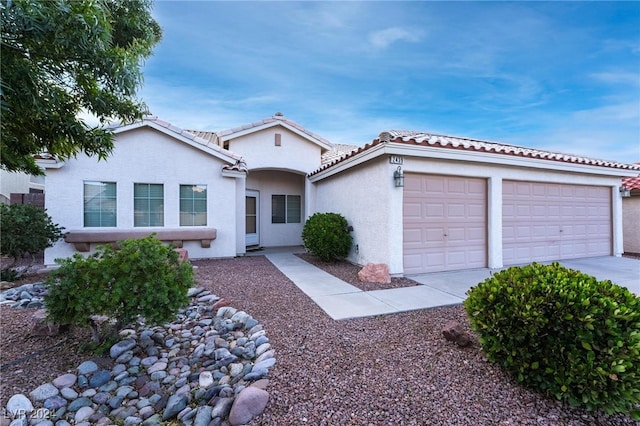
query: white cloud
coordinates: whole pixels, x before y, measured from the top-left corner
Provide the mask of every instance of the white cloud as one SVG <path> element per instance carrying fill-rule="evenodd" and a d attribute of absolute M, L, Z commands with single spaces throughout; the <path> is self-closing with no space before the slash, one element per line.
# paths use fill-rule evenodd
<path fill-rule="evenodd" d="M 145 66 L 146 85 L 140 94 L 154 114 L 181 127 L 219 131 L 270 116 L 277 111 L 335 143 L 361 144 L 369 142 L 382 130 L 409 129 L 467 136 L 626 161 L 638 161 L 640 106 L 636 39 L 625 35 L 625 29 L 601 20 L 594 7 L 610 8 L 606 5 L 580 6 L 563 4 L 423 2 L 386 3 L 382 2 L 309 2 L 289 3 L 199 2 L 186 9 L 177 2 L 157 2 L 166 37 Z"/>
<path fill-rule="evenodd" d="M 152 78 L 146 78 L 144 86 L 139 94 L 149 107 L 152 114 L 179 127 L 200 130 L 223 130 L 273 115 L 276 111 L 275 106 L 283 103 L 281 98 L 268 92 L 262 93 L 253 93 L 249 97 L 239 93 L 233 96 L 221 90 L 205 90 L 198 86 L 176 85 L 160 79 Z"/>
<path fill-rule="evenodd" d="M 381 49 L 385 49 L 395 42 L 402 41 L 411 42 L 413 43 L 421 40 L 422 36 L 419 30 L 407 29 L 399 27 L 391 27 L 386 29 L 370 33 L 369 38 L 370 43 L 376 48 Z"/>
<path fill-rule="evenodd" d="M 519 139 L 512 142 L 527 146 L 534 146 L 543 149 L 629 163 L 640 161 L 640 134 L 638 126 L 640 119 L 640 108 L 636 102 L 625 102 L 577 111 L 564 116 L 542 115 L 537 117 L 542 129 L 519 135 Z"/>
<path fill-rule="evenodd" d="M 590 77 L 598 81 L 609 84 L 619 84 L 628 85 L 634 87 L 640 87 L 640 74 L 632 72 L 626 72 L 611 71 L 607 72 L 603 72 L 595 73 L 590 74 Z"/>

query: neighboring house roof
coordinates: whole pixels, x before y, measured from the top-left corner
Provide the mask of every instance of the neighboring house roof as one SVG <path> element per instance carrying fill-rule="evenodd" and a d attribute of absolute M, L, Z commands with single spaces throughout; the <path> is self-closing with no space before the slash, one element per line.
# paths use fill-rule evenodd
<path fill-rule="evenodd" d="M 442 135 L 416 131 L 392 130 L 380 133 L 379 137 L 375 139 L 370 143 L 353 151 L 349 154 L 324 165 L 308 175 L 312 176 L 337 165 L 351 158 L 368 151 L 379 145 L 392 144 L 400 144 L 408 146 L 419 146 L 436 148 L 446 150 L 456 150 L 481 152 L 499 155 L 521 157 L 567 163 L 574 163 L 626 170 L 640 170 L 640 166 L 617 162 L 597 159 L 581 156 L 548 151 L 474 139 Z"/>
<path fill-rule="evenodd" d="M 633 191 L 636 190 L 636 191 L 640 190 L 640 173 L 638 176 L 634 177 L 626 178 L 622 180 L 622 185 Z M 634 163 L 639 166 L 640 166 L 640 161 L 639 163 Z"/>
<path fill-rule="evenodd" d="M 633 190 L 640 190 L 640 176 L 637 176 L 639 177 L 627 178 L 622 180 L 623 185 L 627 187 L 628 189 Z"/>

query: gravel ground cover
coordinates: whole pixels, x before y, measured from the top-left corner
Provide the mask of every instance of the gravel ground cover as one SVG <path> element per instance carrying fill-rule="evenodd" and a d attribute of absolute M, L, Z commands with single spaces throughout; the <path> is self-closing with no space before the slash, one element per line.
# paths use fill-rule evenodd
<path fill-rule="evenodd" d="M 420 284 L 412 279 L 404 277 L 391 277 L 391 283 L 361 282 L 357 276 L 362 267 L 346 262 L 326 262 L 321 260 L 317 257 L 308 253 L 298 253 L 297 256 L 310 263 L 355 286 L 364 291 L 382 290 L 387 289 L 415 286 Z"/>
<path fill-rule="evenodd" d="M 441 329 L 450 320 L 457 320 L 468 330 L 465 312 L 461 306 L 441 308 L 390 315 L 339 321 L 332 320 L 263 256 L 232 259 L 195 261 L 198 284 L 230 301 L 232 306 L 246 311 L 263 324 L 276 351 L 277 364 L 270 370 L 269 402 L 263 415 L 252 421 L 251 425 L 606 425 L 639 425 L 624 415 L 609 416 L 573 408 L 522 388 L 498 367 L 485 361 L 477 343 L 463 349 L 442 338 Z M 27 338 L 30 311 L 0 307 L 2 330 L 0 337 L 0 359 L 3 365 L 28 353 L 44 349 L 67 337 L 66 343 L 1 371 L 2 404 L 15 392 L 27 392 L 91 357 L 77 352 L 79 342 L 88 337 L 81 334 L 69 334 L 53 338 Z M 331 273 L 354 266 L 341 263 L 331 266 Z M 340 276 L 353 284 L 358 282 Z"/>

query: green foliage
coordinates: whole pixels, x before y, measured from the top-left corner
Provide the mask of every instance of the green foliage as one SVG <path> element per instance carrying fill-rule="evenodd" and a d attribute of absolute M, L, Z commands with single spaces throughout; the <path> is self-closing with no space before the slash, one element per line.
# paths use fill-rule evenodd
<path fill-rule="evenodd" d="M 63 236 L 62 232 L 63 228 L 53 223 L 50 217 L 45 210 L 32 205 L 13 204 L 13 205 L 0 204 L 0 216 L 2 231 L 0 235 L 0 247 L 2 255 L 17 258 L 27 254 L 35 254 L 51 246 Z"/>
<path fill-rule="evenodd" d="M 178 310 L 188 303 L 187 291 L 194 283 L 192 266 L 187 262 L 180 263 L 176 252 L 163 244 L 152 235 L 142 239 L 121 241 L 119 251 L 109 246 L 100 246 L 97 252 L 85 258 L 76 253 L 72 258 L 55 260 L 61 267 L 51 272 L 47 282 L 50 288 L 44 302 L 49 316 L 55 323 L 85 326 L 92 326 L 91 315 L 105 315 L 117 320 L 119 327 L 131 324 L 140 316 L 149 324 L 158 324 L 171 320 Z"/>
<path fill-rule="evenodd" d="M 112 119 L 128 122 L 139 118 L 147 112 L 146 106 L 136 99 L 135 93 L 142 80 L 140 68 L 144 59 L 152 53 L 152 48 L 161 39 L 161 30 L 150 14 L 151 0 L 61 0 L 53 1 L 31 0 L 4 0 L 0 2 L 1 23 L 1 112 L 0 165 L 8 171 L 22 171 L 36 175 L 43 174 L 31 156 L 45 152 L 63 159 L 73 156 L 79 151 L 104 159 L 113 148 L 112 133 L 104 128 L 90 128 L 77 115 L 88 112 L 98 117 L 103 124 Z"/>
<path fill-rule="evenodd" d="M 5 268 L 0 270 L 0 281 L 5 281 L 12 282 L 17 280 L 21 278 L 22 274 L 18 271 L 14 269 L 10 268 Z"/>
<path fill-rule="evenodd" d="M 315 213 L 306 222 L 303 228 L 302 238 L 305 248 L 311 253 L 317 256 L 324 261 L 334 261 L 347 256 L 351 248 L 352 242 L 352 238 L 347 229 L 348 225 L 347 220 L 341 215 L 337 213 Z"/>
<path fill-rule="evenodd" d="M 534 263 L 523 267 L 512 267 L 498 273 L 468 291 L 464 306 L 489 360 L 502 366 L 521 382 L 532 388 L 576 406 L 582 406 L 590 410 L 603 410 L 608 413 L 632 413 L 635 419 L 640 417 L 640 299 L 625 288 L 564 267 L 557 263 L 546 265 Z"/>
<path fill-rule="evenodd" d="M 91 341 L 82 342 L 78 347 L 81 352 L 86 353 L 91 353 L 97 356 L 104 357 L 110 356 L 110 350 L 113 345 L 119 342 L 121 338 L 118 334 L 118 329 L 108 327 L 106 333 L 103 326 L 102 331 L 102 335 Z"/>

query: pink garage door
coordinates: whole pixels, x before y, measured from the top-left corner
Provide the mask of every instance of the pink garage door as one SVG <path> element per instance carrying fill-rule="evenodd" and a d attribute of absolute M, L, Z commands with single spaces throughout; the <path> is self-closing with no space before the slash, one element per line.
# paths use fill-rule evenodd
<path fill-rule="evenodd" d="M 487 265 L 486 244 L 486 179 L 428 175 L 406 174 L 403 198 L 403 252 L 404 274 L 410 274 L 484 267 Z"/>
<path fill-rule="evenodd" d="M 610 255 L 612 251 L 611 232 L 611 193 L 608 187 L 509 181 L 503 181 L 503 260 L 504 266 L 539 261 L 547 261 L 606 255 Z"/>

